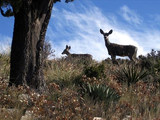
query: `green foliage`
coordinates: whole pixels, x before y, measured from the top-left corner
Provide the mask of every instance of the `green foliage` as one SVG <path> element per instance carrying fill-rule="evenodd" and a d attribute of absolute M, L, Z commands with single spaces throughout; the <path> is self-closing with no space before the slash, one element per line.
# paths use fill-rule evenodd
<path fill-rule="evenodd" d="M 84 71 L 84 73 L 86 76 L 91 78 L 94 77 L 98 79 L 103 78 L 101 77 L 105 77 L 105 68 L 104 64 L 99 64 L 101 65 L 96 65 L 89 67 L 87 67 Z"/>
<path fill-rule="evenodd" d="M 154 71 L 157 72 L 155 73 L 160 72 L 160 58 L 154 66 Z"/>
<path fill-rule="evenodd" d="M 156 82 L 160 82 L 160 51 L 156 51 L 152 49 L 150 53 L 147 54 L 147 56 L 139 56 L 140 64 L 141 67 L 145 69 L 147 69 L 148 72 L 152 78 L 151 80 L 155 82 L 156 84 Z"/>
<path fill-rule="evenodd" d="M 2 7 L 6 9 L 6 11 L 4 11 L 1 9 L 2 10 L 4 15 L 2 16 L 9 17 L 15 15 L 11 13 L 14 13 L 12 12 L 17 13 L 18 12 L 23 3 L 23 1 L 21 0 L 0 0 L 0 8 L 2 8 Z M 72 2 L 75 0 L 65 0 L 66 3 Z M 58 2 L 57 1 L 61 2 L 61 0 L 55 0 L 54 3 Z"/>
<path fill-rule="evenodd" d="M 157 64 L 158 63 L 159 65 L 160 57 L 160 51 L 156 51 L 152 49 L 150 53 L 147 54 L 147 56 L 141 56 L 143 55 L 139 56 L 139 58 L 141 67 L 144 68 L 149 69 L 147 70 L 152 71 L 154 68 L 156 63 Z"/>
<path fill-rule="evenodd" d="M 143 69 L 151 70 L 152 68 L 152 63 L 153 61 L 152 60 L 147 58 L 144 56 L 139 56 L 141 62 L 140 65 Z"/>
<path fill-rule="evenodd" d="M 108 86 L 104 85 L 101 85 L 97 84 L 99 85 L 94 84 L 90 84 L 88 83 L 85 89 L 85 93 L 89 94 L 89 95 L 95 102 L 100 101 L 105 101 L 106 105 L 108 106 L 111 101 L 113 102 L 119 100 L 120 96 L 116 91 Z"/>
<path fill-rule="evenodd" d="M 139 67 L 137 67 L 133 65 L 128 65 L 128 66 L 121 69 L 115 72 L 115 76 L 116 76 L 118 81 L 121 82 L 127 82 L 128 87 L 132 84 L 134 84 L 140 80 L 141 80 L 147 76 L 148 74 L 148 72 Z"/>

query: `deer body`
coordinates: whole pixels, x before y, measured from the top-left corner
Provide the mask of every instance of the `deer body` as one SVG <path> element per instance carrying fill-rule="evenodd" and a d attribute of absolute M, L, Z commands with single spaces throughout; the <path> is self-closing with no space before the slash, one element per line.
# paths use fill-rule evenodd
<path fill-rule="evenodd" d="M 108 54 L 111 55 L 112 61 L 115 61 L 117 55 L 118 56 L 122 56 L 120 57 L 127 56 L 131 59 L 129 60 L 136 61 L 137 49 L 138 48 L 132 45 L 121 45 L 113 43 L 110 43 L 108 36 L 114 31 L 110 30 L 108 33 L 104 33 L 102 29 L 100 29 L 100 33 L 104 35 L 105 45 L 108 50 Z"/>
<path fill-rule="evenodd" d="M 62 53 L 62 54 L 66 54 L 69 58 L 79 58 L 88 59 L 92 59 L 92 55 L 88 54 L 72 54 L 68 51 L 72 48 L 70 46 L 66 45 L 66 47 Z"/>

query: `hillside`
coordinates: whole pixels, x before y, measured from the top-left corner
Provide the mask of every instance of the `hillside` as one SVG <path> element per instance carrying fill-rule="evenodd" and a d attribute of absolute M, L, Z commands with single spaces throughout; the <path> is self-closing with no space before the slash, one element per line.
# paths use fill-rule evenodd
<path fill-rule="evenodd" d="M 100 117 L 107 120 L 117 120 L 121 119 L 128 120 L 160 120 L 160 52 L 152 50 L 147 56 L 139 56 L 138 61 L 136 64 L 128 60 L 118 59 L 119 65 L 114 65 L 110 59 L 107 59 L 101 62 L 97 62 L 93 60 L 68 59 L 60 58 L 62 59 L 46 60 L 45 63 L 44 70 L 45 78 L 48 88 L 47 92 L 42 94 L 36 92 L 27 87 L 22 86 L 14 87 L 8 87 L 9 75 L 9 55 L 0 54 L 0 120 L 69 120 L 93 120 L 94 117 Z"/>

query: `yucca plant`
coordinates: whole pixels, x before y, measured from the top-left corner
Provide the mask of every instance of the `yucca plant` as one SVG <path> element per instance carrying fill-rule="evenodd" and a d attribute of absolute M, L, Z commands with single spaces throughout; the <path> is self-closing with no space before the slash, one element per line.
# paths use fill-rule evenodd
<path fill-rule="evenodd" d="M 120 96 L 115 90 L 106 85 L 96 84 L 89 84 L 89 82 L 86 86 L 85 91 L 85 93 L 89 95 L 90 96 L 93 101 L 94 99 L 95 104 L 97 102 L 103 101 L 105 104 L 105 108 L 106 110 L 111 102 L 113 103 L 119 100 Z"/>
<path fill-rule="evenodd" d="M 118 81 L 121 82 L 127 82 L 128 87 L 132 84 L 134 84 L 140 80 L 141 80 L 147 76 L 148 74 L 148 72 L 143 69 L 139 67 L 137 67 L 133 65 L 128 65 L 128 66 L 121 69 L 115 72 L 115 75 Z"/>

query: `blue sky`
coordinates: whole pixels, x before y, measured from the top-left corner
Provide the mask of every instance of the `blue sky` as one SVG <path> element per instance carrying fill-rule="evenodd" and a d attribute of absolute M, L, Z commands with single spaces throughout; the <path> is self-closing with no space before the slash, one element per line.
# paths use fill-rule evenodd
<path fill-rule="evenodd" d="M 113 33 L 109 36 L 110 42 L 126 45 L 130 44 L 138 47 L 138 55 L 142 54 L 145 55 L 153 49 L 160 50 L 160 7 L 159 9 L 160 1 L 158 0 L 98 0 L 75 0 L 74 2 L 67 4 L 62 0 L 63 1 L 54 5 L 50 22 L 48 27 L 46 39 L 50 41 L 52 45 L 55 52 L 56 57 L 62 57 L 61 53 L 64 49 L 66 45 L 71 45 L 71 53 L 87 53 L 92 54 L 93 58 L 97 60 L 102 60 L 109 57 L 108 52 L 104 44 L 104 40 L 102 36 L 99 31 L 100 28 L 107 32 L 111 29 L 113 29 Z M 14 18 L 5 18 L 0 15 L 0 51 L 4 51 L 8 49 L 11 43 L 13 28 Z"/>

